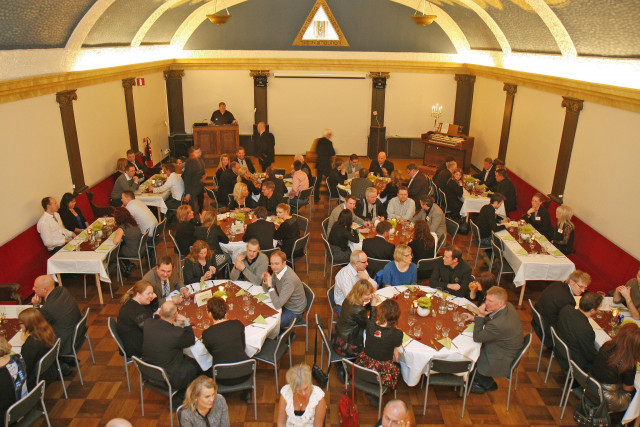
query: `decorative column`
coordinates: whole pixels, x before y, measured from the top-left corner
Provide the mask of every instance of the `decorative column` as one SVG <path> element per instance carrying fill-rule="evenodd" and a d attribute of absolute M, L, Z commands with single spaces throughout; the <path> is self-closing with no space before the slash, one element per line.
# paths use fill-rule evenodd
<path fill-rule="evenodd" d="M 506 93 L 505 106 L 503 117 L 502 127 L 499 148 L 498 153 L 498 157 L 504 161 L 506 161 L 506 157 L 509 138 L 511 121 L 515 95 L 517 91 L 517 85 L 508 83 L 504 83 L 503 89 Z"/>
<path fill-rule="evenodd" d="M 470 135 L 470 123 L 472 107 L 474 88 L 476 78 L 474 75 L 462 74 L 456 74 L 455 79 L 457 83 L 454 118 L 454 124 L 462 127 L 461 134 Z"/>
<path fill-rule="evenodd" d="M 137 128 L 135 114 L 134 100 L 132 87 L 136 85 L 135 78 L 128 78 L 126 79 L 122 79 L 122 84 L 124 91 L 129 135 L 131 149 L 137 153 L 139 150 L 137 138 Z"/>
<path fill-rule="evenodd" d="M 372 95 L 370 131 L 367 152 L 367 156 L 371 159 L 377 159 L 377 154 L 381 151 L 388 151 L 386 140 L 386 128 L 384 124 L 386 86 L 386 84 L 390 76 L 390 72 L 372 72 L 368 75 L 372 80 Z"/>
<path fill-rule="evenodd" d="M 184 70 L 167 70 L 163 72 L 166 83 L 167 101 L 169 121 L 170 131 L 171 134 L 181 133 L 185 133 L 184 113 L 183 102 L 182 77 L 184 77 Z"/>
<path fill-rule="evenodd" d="M 583 109 L 583 100 L 567 97 L 563 97 L 562 105 L 566 110 L 565 118 L 556 166 L 552 191 L 549 197 L 557 203 L 562 204 L 568 171 L 570 163 L 571 155 L 576 133 L 580 111 Z"/>
<path fill-rule="evenodd" d="M 252 77 L 254 81 L 254 114 L 253 135 L 250 147 L 245 147 L 248 155 L 257 155 L 257 147 L 254 146 L 258 139 L 259 135 L 257 129 L 257 124 L 260 122 L 265 122 L 267 132 L 269 129 L 267 99 L 267 94 L 268 78 L 270 74 L 270 70 L 250 70 L 250 77 Z"/>
<path fill-rule="evenodd" d="M 73 101 L 77 99 L 76 89 L 56 93 L 56 101 L 59 105 L 61 114 L 61 118 L 68 156 L 70 170 L 74 192 L 79 194 L 89 189 L 85 184 L 82 163 L 80 154 L 78 138 L 73 105 Z"/>

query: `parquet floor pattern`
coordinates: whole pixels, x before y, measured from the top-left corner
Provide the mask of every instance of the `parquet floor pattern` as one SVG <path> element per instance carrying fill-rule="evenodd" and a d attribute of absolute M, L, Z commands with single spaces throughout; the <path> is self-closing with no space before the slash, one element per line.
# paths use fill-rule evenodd
<path fill-rule="evenodd" d="M 139 269 L 135 269 L 122 288 L 119 283 L 113 283 L 114 299 L 109 298 L 108 285 L 104 284 L 105 305 L 99 304 L 96 290 L 92 280 L 88 280 L 87 295 L 84 299 L 82 276 L 64 276 L 64 284 L 74 296 L 83 311 L 87 306 L 91 309 L 88 323 L 96 364 L 92 365 L 88 346 L 86 342 L 79 354 L 84 385 L 81 385 L 77 373 L 64 379 L 70 399 L 65 399 L 59 381 L 47 386 L 45 401 L 53 426 L 101 426 L 114 417 L 122 417 L 130 420 L 134 426 L 169 426 L 168 398 L 150 390 L 144 389 L 144 402 L 145 416 L 141 414 L 140 393 L 138 372 L 133 365 L 128 366 L 132 389 L 129 393 L 123 369 L 123 361 L 107 327 L 108 317 L 117 317 L 120 307 L 119 299 L 127 287 L 140 278 Z M 572 414 L 578 400 L 571 396 L 563 421 L 558 407 L 564 376 L 556 363 L 552 366 L 549 380 L 545 385 L 544 376 L 550 354 L 545 351 L 539 374 L 536 369 L 540 341 L 534 336 L 532 349 L 524 358 L 520 368 L 517 391 L 512 389 L 510 411 L 506 412 L 507 380 L 498 379 L 499 390 L 481 395 L 470 394 L 467 400 L 464 417 L 460 417 L 462 400 L 452 388 L 434 386 L 430 388 L 426 416 L 421 415 L 425 391 L 418 386 L 410 388 L 401 380 L 396 395 L 408 404 L 412 413 L 412 425 L 425 426 L 496 425 L 523 426 L 552 425 L 573 425 Z M 310 224 L 311 238 L 309 244 L 309 276 L 306 275 L 304 260 L 297 262 L 296 269 L 302 280 L 310 285 L 316 296 L 311 312 L 312 316 L 318 313 L 327 325 L 330 313 L 326 296 L 328 280 L 323 273 L 324 250 L 320 237 L 321 221 L 327 216 L 328 204 L 325 189 L 319 203 L 315 203 Z M 274 381 L 274 370 L 270 365 L 258 364 L 257 380 L 258 419 L 254 420 L 253 406 L 240 401 L 240 392 L 226 395 L 232 426 L 262 427 L 275 425 L 278 398 Z M 328 410 L 326 426 L 340 426 L 338 404 L 344 389 L 332 368 L 329 390 L 327 394 Z M 313 333 L 310 334 L 310 351 L 305 354 L 304 331 L 298 328 L 298 337 L 292 347 L 293 363 L 313 364 Z M 526 298 L 536 299 L 545 283 L 528 283 L 525 303 L 519 311 L 524 331 L 530 331 L 531 314 Z M 356 393 L 356 402 L 359 408 L 361 425 L 374 425 L 378 418 L 377 409 L 371 406 L 361 391 Z M 507 289 L 512 303 L 517 304 L 519 292 L 509 281 L 510 276 L 504 276 L 501 285 Z M 280 365 L 279 384 L 284 386 L 288 360 L 285 356 Z M 469 236 L 457 236 L 455 243 L 463 248 L 466 258 Z M 481 254 L 477 271 L 487 270 L 487 265 Z M 166 252 L 162 242 L 158 247 L 159 255 Z M 168 254 L 175 257 L 173 248 L 169 245 Z M 385 403 L 393 395 L 386 394 Z M 301 213 L 308 215 L 307 207 Z M 475 247 L 471 251 L 475 258 Z"/>

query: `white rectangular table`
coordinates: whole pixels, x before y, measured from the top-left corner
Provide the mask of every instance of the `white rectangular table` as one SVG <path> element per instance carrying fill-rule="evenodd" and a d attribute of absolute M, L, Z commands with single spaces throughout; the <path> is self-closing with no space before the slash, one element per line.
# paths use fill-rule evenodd
<path fill-rule="evenodd" d="M 483 206 L 487 205 L 490 201 L 490 197 L 478 196 L 473 196 L 465 189 L 463 189 L 463 204 L 460 211 L 460 215 L 463 217 L 467 217 L 469 213 L 479 213 Z M 504 203 L 500 207 L 496 212 L 499 217 L 506 218 L 506 213 Z"/>
<path fill-rule="evenodd" d="M 167 190 L 160 193 L 146 193 L 145 191 L 150 185 L 149 179 L 142 184 L 135 193 L 136 199 L 142 201 L 145 205 L 149 206 L 158 207 L 158 221 L 161 221 L 161 213 L 165 215 L 168 209 L 165 202 L 171 195 L 171 191 Z"/>

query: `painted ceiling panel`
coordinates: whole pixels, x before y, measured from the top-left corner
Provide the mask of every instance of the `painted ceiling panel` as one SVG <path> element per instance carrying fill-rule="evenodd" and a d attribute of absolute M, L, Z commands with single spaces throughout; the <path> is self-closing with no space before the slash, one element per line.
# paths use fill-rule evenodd
<path fill-rule="evenodd" d="M 146 20 L 164 1 L 162 0 L 115 0 L 113 4 L 109 7 L 99 19 L 89 33 L 84 42 L 84 46 L 117 45 L 129 45 L 138 30 Z"/>
<path fill-rule="evenodd" d="M 451 4 L 447 3 L 443 3 L 438 6 L 442 9 L 454 19 L 467 38 L 472 49 L 485 50 L 501 50 L 499 43 L 489 28 L 479 16 L 472 10 L 457 3 Z"/>
<path fill-rule="evenodd" d="M 566 0 L 562 3 L 551 7 L 562 22 L 573 40 L 579 55 L 588 56 L 597 56 L 640 57 L 640 2 L 625 0 L 589 0 L 587 9 L 583 0 Z"/>
<path fill-rule="evenodd" d="M 185 45 L 185 50 L 200 49 L 251 50 L 334 50 L 357 51 L 414 52 L 455 53 L 455 48 L 445 33 L 436 23 L 426 27 L 420 27 L 414 24 L 410 17 L 412 9 L 387 0 L 331 0 L 327 2 L 350 46 L 346 47 L 325 47 L 291 46 L 294 40 L 315 2 L 314 0 L 275 0 L 263 1 L 251 0 L 228 9 L 233 17 L 223 26 L 217 26 L 207 21 L 203 22 Z"/>
<path fill-rule="evenodd" d="M 204 3 L 201 1 L 188 0 L 175 5 L 163 13 L 159 18 L 151 27 L 143 40 L 143 44 L 148 43 L 169 43 L 175 32 L 186 18 L 195 10 Z"/>
<path fill-rule="evenodd" d="M 73 30 L 84 15 L 97 0 L 65 0 L 62 8 L 59 0 L 0 0 L 0 50 L 21 49 L 54 48 L 64 47 Z"/>

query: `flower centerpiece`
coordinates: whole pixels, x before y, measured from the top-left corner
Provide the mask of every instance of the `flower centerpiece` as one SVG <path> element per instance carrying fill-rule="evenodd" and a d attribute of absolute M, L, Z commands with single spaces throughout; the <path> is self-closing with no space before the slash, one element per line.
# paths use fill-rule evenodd
<path fill-rule="evenodd" d="M 526 224 L 522 226 L 521 225 L 520 232 L 521 238 L 524 240 L 528 240 L 533 233 L 534 231 L 534 227 L 530 224 Z"/>
<path fill-rule="evenodd" d="M 225 299 L 225 301 L 228 296 L 226 290 L 218 290 L 212 294 L 212 297 L 215 297 Z"/>
<path fill-rule="evenodd" d="M 243 213 L 236 213 L 235 217 L 236 223 L 243 223 L 245 220 L 245 214 Z"/>
<path fill-rule="evenodd" d="M 428 296 L 423 296 L 417 300 L 418 304 L 417 313 L 419 316 L 424 317 L 428 316 L 430 314 L 431 304 L 431 298 Z"/>
<path fill-rule="evenodd" d="M 99 231 L 103 229 L 103 225 L 102 222 L 98 221 L 97 221 L 90 227 L 94 230 L 92 231 Z"/>
<path fill-rule="evenodd" d="M 397 219 L 395 218 L 391 218 L 393 219 L 388 220 L 392 226 L 392 228 L 396 228 L 397 224 Z"/>

